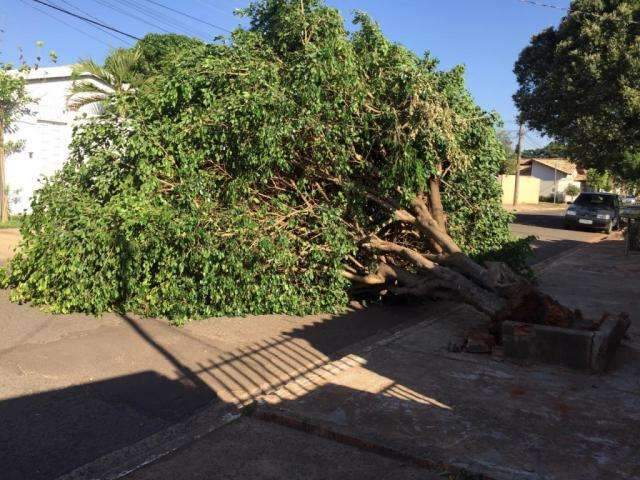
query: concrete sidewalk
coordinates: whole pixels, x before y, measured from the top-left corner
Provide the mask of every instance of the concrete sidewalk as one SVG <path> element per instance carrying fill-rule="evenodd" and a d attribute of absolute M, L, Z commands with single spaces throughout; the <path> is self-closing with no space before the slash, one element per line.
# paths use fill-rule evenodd
<path fill-rule="evenodd" d="M 255 414 L 258 418 L 315 432 L 329 432 L 337 438 L 357 440 L 364 445 L 383 447 L 438 468 L 459 469 L 497 479 L 562 479 L 613 478 L 640 479 L 640 317 L 640 256 L 624 257 L 622 241 L 608 241 L 576 251 L 546 268 L 540 279 L 542 288 L 570 306 L 580 308 L 588 316 L 600 316 L 603 311 L 616 312 L 623 309 L 631 314 L 633 324 L 609 372 L 601 376 L 547 365 L 518 365 L 490 356 L 448 353 L 446 348 L 448 339 L 484 322 L 485 318 L 466 307 L 452 308 L 356 354 L 358 365 L 329 376 L 320 373 L 267 395 Z"/>
<path fill-rule="evenodd" d="M 237 318 L 220 318 L 194 322 L 182 328 L 176 328 L 161 320 L 110 314 L 99 317 L 84 315 L 50 315 L 29 306 L 9 303 L 8 292 L 0 292 L 0 314 L 2 321 L 0 348 L 0 475 L 3 480 L 29 480 L 52 479 L 118 450 L 142 441 L 192 417 L 203 409 L 239 405 L 265 392 L 279 388 L 298 376 L 331 362 L 342 349 L 372 336 L 419 322 L 426 317 L 424 310 L 415 308 L 353 310 L 337 316 L 325 315 L 302 317 L 272 316 Z M 148 447 L 151 457 L 171 439 L 169 433 Z M 194 429 L 187 425 L 183 441 L 191 441 Z M 204 424 L 200 433 L 206 433 L 208 427 Z"/>

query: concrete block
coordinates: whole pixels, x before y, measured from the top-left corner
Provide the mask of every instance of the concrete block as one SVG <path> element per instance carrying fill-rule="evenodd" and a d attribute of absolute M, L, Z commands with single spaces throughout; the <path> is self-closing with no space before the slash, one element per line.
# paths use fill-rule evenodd
<path fill-rule="evenodd" d="M 593 343 L 592 348 L 591 365 L 592 370 L 599 372 L 605 371 L 615 352 L 630 325 L 630 319 L 624 315 L 617 317 L 609 317 L 603 322 L 598 331 L 594 333 Z"/>
<path fill-rule="evenodd" d="M 570 329 L 565 328 L 516 322 L 504 322 L 502 328 L 502 337 L 505 356 L 522 360 L 537 360 L 549 363 L 559 364 L 581 369 L 591 369 L 591 353 L 593 337 L 593 332 Z"/>
<path fill-rule="evenodd" d="M 610 317 L 604 321 L 599 330 L 595 332 L 586 330 L 573 329 L 507 321 L 502 324 L 502 338 L 505 357 L 521 360 L 535 360 L 547 363 L 559 364 L 578 369 L 587 369 L 598 372 L 604 371 L 612 358 L 630 324 L 628 317 Z"/>

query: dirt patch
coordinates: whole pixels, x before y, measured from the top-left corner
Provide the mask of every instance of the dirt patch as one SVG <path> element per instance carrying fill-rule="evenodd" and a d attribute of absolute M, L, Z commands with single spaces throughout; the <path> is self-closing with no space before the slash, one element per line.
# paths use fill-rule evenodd
<path fill-rule="evenodd" d="M 12 229 L 0 229 L 0 264 L 4 264 L 8 261 L 13 257 L 15 248 L 17 247 L 21 239 L 20 230 L 11 228 Z"/>

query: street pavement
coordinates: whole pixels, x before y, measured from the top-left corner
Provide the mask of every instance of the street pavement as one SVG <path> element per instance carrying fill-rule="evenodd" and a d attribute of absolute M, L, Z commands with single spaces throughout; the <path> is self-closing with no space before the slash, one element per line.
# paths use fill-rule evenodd
<path fill-rule="evenodd" d="M 537 209 L 532 207 L 516 212 L 514 221 L 510 226 L 510 230 L 515 237 L 522 238 L 532 236 L 536 238 L 532 244 L 534 255 L 529 264 L 534 264 L 543 262 L 572 249 L 602 240 L 606 235 L 601 231 L 577 230 L 567 230 L 564 225 L 564 214 L 566 207 L 544 207 Z"/>

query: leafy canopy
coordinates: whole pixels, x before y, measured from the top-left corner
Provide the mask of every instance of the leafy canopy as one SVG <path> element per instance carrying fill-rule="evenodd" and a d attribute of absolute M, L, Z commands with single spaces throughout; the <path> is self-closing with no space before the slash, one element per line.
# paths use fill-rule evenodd
<path fill-rule="evenodd" d="M 608 170 L 625 177 L 640 178 L 640 3 L 636 0 L 574 0 L 567 15 L 557 28 L 549 28 L 532 38 L 531 44 L 522 51 L 514 69 L 520 86 L 514 98 L 524 120 L 531 126 L 558 140 L 569 148 L 571 155 L 587 167 Z"/>
<path fill-rule="evenodd" d="M 133 49 L 137 50 L 140 54 L 140 61 L 136 68 L 137 72 L 146 78 L 156 75 L 164 73 L 167 68 L 176 61 L 177 58 L 184 53 L 188 53 L 191 49 L 202 46 L 203 42 L 198 39 L 176 34 L 156 34 L 152 33 L 146 35 L 143 39 L 137 42 Z"/>
<path fill-rule="evenodd" d="M 11 66 L 6 66 L 0 63 L 0 127 L 4 131 L 8 131 L 11 127 L 14 121 L 26 111 L 26 107 L 31 101 L 26 91 L 26 83 L 24 77 L 9 71 Z"/>
<path fill-rule="evenodd" d="M 23 244 L 11 264 L 7 283 L 15 288 L 12 299 L 46 306 L 56 312 L 124 310 L 179 319 L 201 316 L 274 313 L 300 314 L 339 310 L 347 304 L 349 286 L 342 273 L 347 256 L 366 264 L 370 259 L 360 245 L 369 235 L 390 227 L 388 215 L 367 201 L 372 194 L 401 204 L 427 188 L 430 176 L 442 174 L 450 232 L 466 252 L 481 258 L 499 251 L 509 242 L 508 216 L 500 207 L 501 190 L 495 178 L 505 153 L 495 133 L 496 118 L 478 108 L 465 88 L 462 68 L 441 72 L 432 56 L 418 57 L 403 46 L 389 42 L 371 19 L 359 12 L 355 17 L 356 33 L 348 33 L 338 12 L 316 0 L 266 0 L 252 4 L 245 12 L 251 18 L 251 29 L 235 31 L 229 40 L 193 46 L 137 90 L 134 95 L 115 95 L 104 116 L 77 129 L 67 165 L 35 195 L 32 215 L 22 224 Z M 389 232 L 406 243 L 418 241 L 401 230 Z"/>

